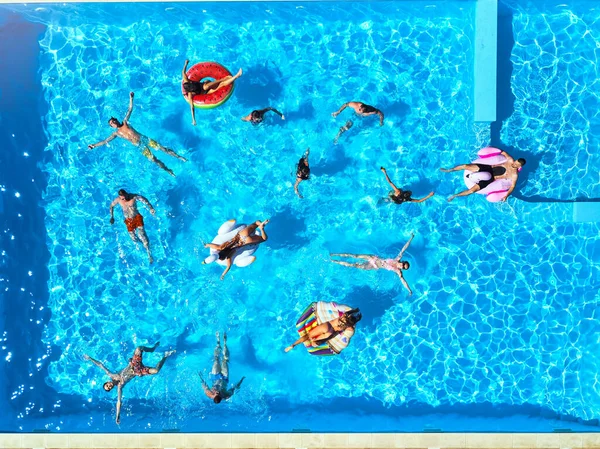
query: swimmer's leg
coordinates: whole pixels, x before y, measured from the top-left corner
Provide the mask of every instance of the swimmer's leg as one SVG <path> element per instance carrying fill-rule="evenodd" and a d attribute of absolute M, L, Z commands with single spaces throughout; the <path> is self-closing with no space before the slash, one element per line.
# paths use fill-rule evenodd
<path fill-rule="evenodd" d="M 302 157 L 302 158 L 306 160 L 308 166 L 308 159 L 310 152 L 310 148 L 307 148 L 307 149 Z"/>
<path fill-rule="evenodd" d="M 368 260 L 376 256 L 365 254 L 359 254 L 339 253 L 330 253 L 330 256 L 346 257 L 353 258 L 365 259 Z"/>
<path fill-rule="evenodd" d="M 153 258 L 151 253 L 149 241 L 146 233 L 144 227 L 139 227 L 141 228 L 138 228 L 140 239 L 145 249 L 146 249 L 150 264 L 154 263 L 153 262 Z"/>
<path fill-rule="evenodd" d="M 294 190 L 297 195 L 299 198 L 303 198 L 303 197 L 299 191 L 298 188 L 299 185 L 302 180 L 300 177 L 297 177 L 294 186 Z"/>
<path fill-rule="evenodd" d="M 221 366 L 219 358 L 220 358 L 221 351 L 220 336 L 218 330 L 215 335 L 216 335 L 216 346 L 214 350 L 214 354 L 213 365 L 211 373 L 214 374 L 220 374 L 221 372 Z"/>
<path fill-rule="evenodd" d="M 343 266 L 356 268 L 366 270 L 370 270 L 375 269 L 372 265 L 367 262 L 361 263 L 351 263 L 343 261 L 333 260 L 330 261 L 332 262 Z"/>
<path fill-rule="evenodd" d="M 480 171 L 479 170 L 478 166 L 474 164 L 463 164 L 454 167 L 450 169 L 440 168 L 440 171 L 445 172 L 450 172 L 466 170 L 476 172 Z"/>
<path fill-rule="evenodd" d="M 227 337 L 226 333 L 224 333 L 223 340 L 223 356 L 221 364 L 221 374 L 225 377 L 229 378 L 228 374 L 229 352 L 227 345 Z"/>
<path fill-rule="evenodd" d="M 219 80 L 208 82 L 204 84 L 204 88 L 207 92 L 207 94 L 213 93 L 219 89 L 231 84 L 238 78 L 242 75 L 242 70 L 241 68 L 235 76 L 228 76 Z"/>
<path fill-rule="evenodd" d="M 149 368 L 149 374 L 155 374 L 159 373 L 167 358 L 174 354 L 177 351 L 174 351 L 176 350 L 166 351 L 163 357 L 154 368 Z"/>
<path fill-rule="evenodd" d="M 467 196 L 472 194 L 480 190 L 480 186 L 476 184 L 471 188 L 467 190 L 465 190 L 448 198 L 447 202 L 451 202 L 454 198 L 458 197 Z"/>
<path fill-rule="evenodd" d="M 296 346 L 308 340 L 308 334 L 306 334 L 291 345 L 286 348 L 285 347 L 285 352 L 289 352 L 290 351 Z"/>
<path fill-rule="evenodd" d="M 148 157 L 149 160 L 154 163 L 160 167 L 164 170 L 168 172 L 171 176 L 175 177 L 175 175 L 172 170 L 171 170 L 161 161 L 151 154 L 150 157 Z"/>
<path fill-rule="evenodd" d="M 128 232 L 133 242 L 138 243 L 140 241 L 137 236 L 134 229 L 134 231 L 130 231 Z"/>
<path fill-rule="evenodd" d="M 188 161 L 187 160 L 187 159 L 179 155 L 173 151 L 173 150 L 163 146 L 162 145 L 155 141 L 150 139 L 149 141 L 149 145 L 153 148 L 157 149 L 184 162 Z"/>

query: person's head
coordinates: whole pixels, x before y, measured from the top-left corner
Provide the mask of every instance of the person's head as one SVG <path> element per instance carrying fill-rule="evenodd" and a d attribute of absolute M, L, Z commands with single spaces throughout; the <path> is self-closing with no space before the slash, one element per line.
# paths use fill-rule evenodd
<path fill-rule="evenodd" d="M 398 266 L 403 270 L 407 270 L 411 267 L 410 266 L 409 262 L 405 261 L 398 260 Z"/>
<path fill-rule="evenodd" d="M 362 319 L 362 315 L 359 309 L 355 308 L 344 313 L 347 317 L 347 321 L 349 325 L 353 326 L 357 323 Z"/>
<path fill-rule="evenodd" d="M 111 117 L 108 122 L 110 126 L 114 128 L 118 128 L 122 126 L 122 124 L 117 118 L 113 117 Z"/>
<path fill-rule="evenodd" d="M 222 400 L 222 398 L 220 394 L 217 394 L 214 398 L 213 400 L 215 404 L 219 404 Z"/>
<path fill-rule="evenodd" d="M 125 189 L 120 189 L 118 192 L 119 198 L 121 198 L 123 200 L 127 200 L 129 196 L 129 193 L 124 190 Z"/>
<path fill-rule="evenodd" d="M 526 164 L 526 160 L 523 158 L 518 158 L 516 162 L 520 164 L 520 167 L 524 166 Z"/>
<path fill-rule="evenodd" d="M 106 392 L 108 392 L 110 391 L 114 388 L 115 384 L 113 381 L 108 381 L 102 385 L 104 386 L 103 387 Z"/>

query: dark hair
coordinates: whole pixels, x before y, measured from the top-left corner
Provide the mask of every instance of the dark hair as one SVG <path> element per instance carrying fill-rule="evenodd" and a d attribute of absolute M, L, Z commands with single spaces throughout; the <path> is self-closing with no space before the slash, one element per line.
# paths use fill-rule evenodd
<path fill-rule="evenodd" d="M 407 267 L 403 269 L 409 269 L 410 267 L 410 265 L 408 261 L 403 261 L 403 262 L 401 261 L 402 264 L 406 266 Z"/>
<path fill-rule="evenodd" d="M 199 94 L 205 93 L 204 92 L 204 83 L 200 81 L 191 81 L 189 82 L 184 82 L 183 85 L 183 89 L 184 89 L 186 93 Z"/>
<path fill-rule="evenodd" d="M 113 387 L 114 389 L 114 383 L 112 381 L 108 381 L 103 384 L 103 386 L 104 390 L 108 392 L 108 391 L 112 390 Z M 107 386 L 110 386 L 110 388 L 107 388 Z"/>
<path fill-rule="evenodd" d="M 517 161 L 518 162 L 523 166 L 526 164 L 526 160 L 524 158 L 521 158 L 517 159 Z"/>
<path fill-rule="evenodd" d="M 340 317 L 340 322 L 344 328 L 351 327 L 361 320 L 362 316 L 358 307 L 350 310 L 346 311 L 342 317 Z"/>
<path fill-rule="evenodd" d="M 122 125 L 117 118 L 113 117 L 111 117 L 108 122 L 109 124 L 113 122 L 113 121 L 116 122 L 119 127 L 122 126 Z"/>
<path fill-rule="evenodd" d="M 222 396 L 221 398 L 220 394 L 217 394 L 214 398 L 213 400 L 215 404 L 219 404 L 222 400 Z"/>

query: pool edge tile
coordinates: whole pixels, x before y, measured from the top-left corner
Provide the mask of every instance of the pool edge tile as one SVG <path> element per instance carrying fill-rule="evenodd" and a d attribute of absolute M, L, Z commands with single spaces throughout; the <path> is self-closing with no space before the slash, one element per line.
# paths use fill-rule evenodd
<path fill-rule="evenodd" d="M 23 443 L 23 435 L 19 434 L 0 434 L 0 447 L 4 449 L 21 448 Z"/>

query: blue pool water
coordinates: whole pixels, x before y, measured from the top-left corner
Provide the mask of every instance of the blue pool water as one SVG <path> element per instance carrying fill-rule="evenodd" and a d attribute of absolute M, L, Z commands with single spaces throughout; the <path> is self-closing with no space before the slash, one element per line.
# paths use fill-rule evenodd
<path fill-rule="evenodd" d="M 554 208 L 556 201 L 598 198 L 596 50 L 600 12 L 587 2 L 568 5 L 510 2 L 500 7 L 501 41 L 515 40 L 500 60 L 501 114 L 491 136 L 512 154 L 528 158 L 516 198 L 494 206 L 475 196 L 448 204 L 445 198 L 463 187 L 459 176 L 440 174 L 438 168 L 468 161 L 490 140 L 489 125 L 473 123 L 474 2 L 199 4 L 4 6 L 0 9 L 0 33 L 14 37 L 0 48 L 17 69 L 1 74 L 2 274 L 2 410 L 0 430 L 101 431 L 353 431 L 509 431 L 596 430 L 600 412 L 597 376 L 600 325 L 596 318 L 599 281 L 600 236 L 598 223 L 571 223 Z M 282 349 L 297 338 L 294 323 L 307 304 L 320 299 L 360 307 L 364 317 L 347 351 L 334 358 L 311 357 L 300 347 L 286 355 Z M 219 267 L 202 265 L 206 243 L 230 217 L 246 222 L 270 217 L 269 240 L 257 251 L 257 261 L 247 269 L 234 268 L 221 283 Z M 180 94 L 180 73 L 185 59 L 219 61 L 232 70 L 245 69 L 230 100 L 219 109 L 198 112 L 195 128 Z M 86 352 L 116 370 L 124 367 L 135 347 L 160 341 L 160 350 L 178 349 L 158 376 L 134 380 L 127 385 L 121 426 L 114 425 L 115 394 L 101 390 L 102 372 L 81 359 Z M 157 154 L 178 176 L 173 179 L 145 160 L 136 148 L 120 140 L 88 152 L 87 145 L 109 136 L 108 118 L 126 114 L 129 90 L 137 93 L 131 123 L 135 128 L 189 158 L 185 164 Z M 109 226 L 108 205 L 121 187 L 147 196 L 158 211 L 154 217 L 143 210 L 156 261 L 149 267 L 144 251 L 131 242 L 116 210 L 116 225 Z M 241 391 L 218 407 L 204 397 L 196 372 L 210 370 L 215 330 L 228 330 L 232 381 L 246 375 Z M 413 231 L 417 235 L 406 254 L 412 268 L 405 275 L 415 294 L 409 298 L 393 273 L 352 270 L 329 262 L 329 252 L 374 253 L 394 257 Z M 384 165 L 398 185 L 410 187 L 418 198 L 435 189 L 436 195 L 426 203 L 397 206 L 379 202 L 389 189 L 378 167 Z M 350 99 L 379 106 L 386 114 L 384 127 L 345 111 L 335 119 L 330 114 Z M 302 201 L 292 191 L 294 164 L 309 146 L 313 179 L 301 185 Z M 286 114 L 285 122 L 272 117 L 258 128 L 239 120 L 251 110 L 271 105 Z M 334 145 L 331 140 L 350 117 L 356 125 Z M 151 365 L 159 355 L 144 358 Z"/>

